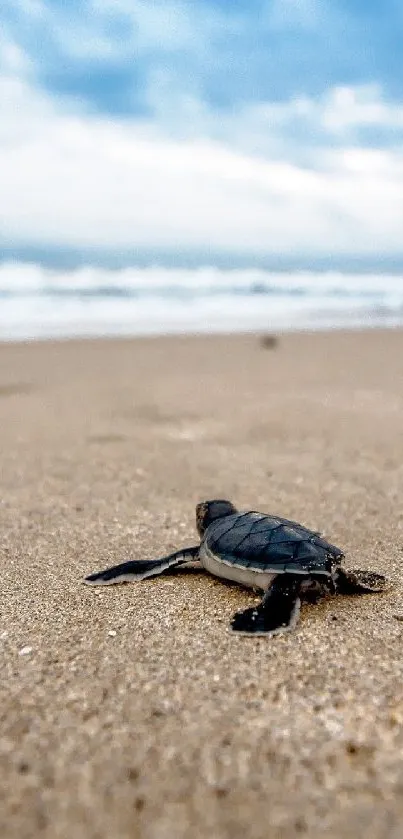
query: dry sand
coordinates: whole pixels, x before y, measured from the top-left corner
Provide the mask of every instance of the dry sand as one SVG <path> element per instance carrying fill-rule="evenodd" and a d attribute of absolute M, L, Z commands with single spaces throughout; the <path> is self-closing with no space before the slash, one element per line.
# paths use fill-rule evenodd
<path fill-rule="evenodd" d="M 266 839 L 272 837 L 402 837 L 403 811 L 403 692 L 402 635 L 403 497 L 403 331 L 289 335 L 273 350 L 263 348 L 256 336 L 0 345 L 1 501 L 1 626 L 0 835 L 6 839 L 41 837 L 48 839 L 198 839 Z M 386 572 L 392 585 L 385 595 L 328 599 L 317 606 L 304 606 L 296 632 L 270 640 L 241 638 L 227 632 L 231 614 L 254 601 L 254 594 L 195 572 L 138 584 L 95 589 L 81 585 L 84 574 L 132 557 L 152 557 L 195 541 L 194 506 L 198 499 L 227 496 L 240 506 L 281 514 L 319 529 L 346 550 L 348 565 Z"/>

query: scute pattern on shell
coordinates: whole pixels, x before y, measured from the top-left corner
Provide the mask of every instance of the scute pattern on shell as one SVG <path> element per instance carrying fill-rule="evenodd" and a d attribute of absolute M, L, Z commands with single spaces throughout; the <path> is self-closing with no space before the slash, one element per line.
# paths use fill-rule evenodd
<path fill-rule="evenodd" d="M 272 571 L 276 573 L 292 573 L 330 575 L 333 567 L 341 562 L 343 555 L 341 549 L 329 543 L 317 533 L 295 522 L 275 516 L 270 516 L 252 512 L 231 515 L 212 523 L 205 534 L 205 542 L 209 550 L 221 561 L 227 564 L 264 571 Z"/>

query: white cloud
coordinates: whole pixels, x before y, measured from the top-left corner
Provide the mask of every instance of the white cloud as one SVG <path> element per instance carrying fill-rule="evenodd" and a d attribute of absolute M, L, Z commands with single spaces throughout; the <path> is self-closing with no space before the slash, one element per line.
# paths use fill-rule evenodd
<path fill-rule="evenodd" d="M 56 100 L 37 89 L 22 55 L 8 44 L 0 84 L 0 212 L 3 243 L 22 244 L 32 243 L 112 249 L 161 246 L 179 249 L 186 247 L 287 254 L 388 253 L 400 251 L 403 225 L 403 152 L 399 149 L 365 149 L 351 143 L 349 131 L 363 125 L 401 126 L 402 107 L 383 102 L 379 89 L 335 89 L 319 100 L 301 99 L 280 105 L 272 103 L 236 111 L 222 119 L 195 99 L 178 99 L 175 113 L 163 109 L 156 93 L 155 120 L 152 124 L 132 119 L 112 120 L 87 113 L 77 102 Z M 302 119 L 316 143 L 310 150 L 310 165 L 300 163 L 299 137 L 295 128 Z M 337 132 L 339 145 L 330 151 L 323 132 Z"/>
<path fill-rule="evenodd" d="M 378 131 L 380 145 L 382 136 L 386 139 L 389 147 L 397 144 L 398 138 L 396 132 L 403 134 L 403 103 L 389 102 L 384 99 L 380 85 L 335 86 L 329 89 L 322 95 L 315 98 L 304 96 L 281 102 L 264 102 L 245 106 L 240 110 L 227 112 L 218 120 L 209 112 L 201 108 L 199 103 L 187 97 L 177 98 L 176 124 L 185 122 L 189 113 L 194 115 L 198 131 L 203 131 L 203 120 L 210 134 L 218 138 L 230 138 L 233 145 L 252 154 L 269 155 L 278 158 L 308 161 L 316 166 L 320 165 L 318 146 L 324 150 L 332 147 L 333 142 L 338 147 L 352 145 L 359 146 L 361 134 L 369 128 Z M 163 119 L 164 109 L 156 100 L 155 113 Z"/>
<path fill-rule="evenodd" d="M 372 126 L 381 129 L 403 128 L 403 105 L 383 101 L 380 86 L 375 84 L 357 86 L 353 88 L 348 86 L 334 88 L 325 100 L 321 118 L 323 126 L 331 131 L 344 133 L 348 129 Z"/>

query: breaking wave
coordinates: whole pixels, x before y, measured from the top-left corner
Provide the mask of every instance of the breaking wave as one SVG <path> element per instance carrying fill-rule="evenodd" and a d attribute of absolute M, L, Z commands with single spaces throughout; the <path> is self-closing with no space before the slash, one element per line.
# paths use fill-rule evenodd
<path fill-rule="evenodd" d="M 255 268 L 226 270 L 214 267 L 192 269 L 155 267 L 113 270 L 94 267 L 87 267 L 69 271 L 48 269 L 38 265 L 12 262 L 0 264 L 0 339 L 5 340 L 59 337 L 156 334 L 233 331 L 332 328 L 354 326 L 398 325 L 403 322 L 403 277 L 398 275 L 372 274 L 352 274 L 340 272 L 274 272 Z"/>

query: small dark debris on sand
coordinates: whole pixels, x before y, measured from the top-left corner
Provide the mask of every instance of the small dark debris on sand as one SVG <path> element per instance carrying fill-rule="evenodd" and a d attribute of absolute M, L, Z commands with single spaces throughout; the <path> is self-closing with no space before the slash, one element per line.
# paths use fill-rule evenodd
<path fill-rule="evenodd" d="M 267 349 L 273 349 L 277 348 L 278 344 L 278 340 L 277 336 L 269 334 L 265 334 L 261 336 L 260 341 L 262 348 Z"/>

